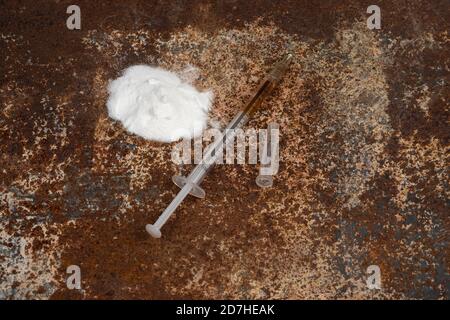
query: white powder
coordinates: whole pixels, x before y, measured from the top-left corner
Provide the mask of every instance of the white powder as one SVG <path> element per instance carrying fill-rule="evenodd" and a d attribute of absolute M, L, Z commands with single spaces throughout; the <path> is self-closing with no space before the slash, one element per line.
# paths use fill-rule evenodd
<path fill-rule="evenodd" d="M 188 139 L 199 136 L 205 128 L 208 116 L 207 114 L 211 105 L 213 96 L 211 91 L 205 92 L 199 92 L 190 84 L 182 82 L 177 75 L 165 70 L 144 65 L 138 65 L 127 68 L 121 77 L 111 82 L 108 88 L 109 96 L 107 104 L 108 112 L 110 117 L 121 122 L 128 131 L 148 139 L 164 142 L 172 142 L 184 138 Z"/>

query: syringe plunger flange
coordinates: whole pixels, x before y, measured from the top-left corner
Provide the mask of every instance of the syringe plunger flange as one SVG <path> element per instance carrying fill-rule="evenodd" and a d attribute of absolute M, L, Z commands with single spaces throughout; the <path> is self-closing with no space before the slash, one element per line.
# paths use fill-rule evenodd
<path fill-rule="evenodd" d="M 159 238 L 161 237 L 161 233 L 160 228 L 159 228 L 152 224 L 147 224 L 146 226 L 146 230 L 151 236 L 155 238 Z"/>
<path fill-rule="evenodd" d="M 201 199 L 205 198 L 205 192 L 198 184 L 188 180 L 186 177 L 178 175 L 174 175 L 172 178 L 173 183 L 179 187 L 181 189 L 188 183 L 192 184 L 192 189 L 191 189 L 189 194 L 196 197 Z"/>

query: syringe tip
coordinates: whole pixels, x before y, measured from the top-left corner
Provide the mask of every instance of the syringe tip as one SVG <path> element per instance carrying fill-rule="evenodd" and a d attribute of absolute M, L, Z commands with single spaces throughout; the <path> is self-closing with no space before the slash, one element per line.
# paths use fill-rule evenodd
<path fill-rule="evenodd" d="M 288 53 L 283 57 L 282 61 L 281 59 L 278 63 L 277 62 L 269 74 L 273 79 L 279 80 L 287 70 L 294 57 L 292 53 Z"/>
<path fill-rule="evenodd" d="M 289 64 L 292 62 L 294 55 L 291 53 L 287 53 L 284 58 L 283 61 L 283 63 L 288 65 Z"/>

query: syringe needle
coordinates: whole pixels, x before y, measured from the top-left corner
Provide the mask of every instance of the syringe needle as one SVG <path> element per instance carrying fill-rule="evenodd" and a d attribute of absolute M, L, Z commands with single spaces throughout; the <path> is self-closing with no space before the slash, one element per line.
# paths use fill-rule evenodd
<path fill-rule="evenodd" d="M 292 54 L 288 54 L 274 66 L 262 83 L 250 101 L 246 105 L 233 119 L 228 125 L 224 132 L 219 140 L 213 142 L 208 148 L 203 159 L 194 169 L 188 177 L 175 176 L 173 180 L 181 189 L 177 195 L 168 206 L 154 224 L 147 224 L 146 229 L 149 234 L 156 238 L 161 238 L 161 233 L 160 229 L 167 221 L 178 206 L 188 194 L 203 198 L 205 194 L 203 190 L 199 185 L 214 163 L 217 157 L 222 156 L 223 146 L 228 144 L 234 137 L 236 133 L 235 129 L 242 127 L 253 113 L 261 104 L 266 96 L 270 94 L 279 82 L 284 73 L 286 72 L 293 58 Z"/>

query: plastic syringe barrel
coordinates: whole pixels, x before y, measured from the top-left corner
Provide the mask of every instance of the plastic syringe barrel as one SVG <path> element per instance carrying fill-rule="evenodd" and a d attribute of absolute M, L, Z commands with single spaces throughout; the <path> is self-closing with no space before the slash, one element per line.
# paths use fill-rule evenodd
<path fill-rule="evenodd" d="M 288 54 L 279 62 L 273 68 L 262 82 L 253 98 L 247 103 L 245 108 L 236 115 L 226 128 L 220 139 L 209 145 L 205 156 L 184 181 L 184 185 L 181 190 L 154 224 L 147 224 L 146 229 L 151 235 L 157 238 L 161 236 L 160 228 L 163 226 L 175 209 L 181 202 L 194 188 L 198 188 L 203 179 L 213 166 L 217 157 L 222 156 L 224 146 L 228 144 L 236 135 L 236 129 L 241 127 L 245 124 L 256 109 L 260 106 L 263 101 L 273 90 L 281 79 L 283 75 L 287 70 L 290 63 L 293 58 L 292 54 Z"/>
<path fill-rule="evenodd" d="M 233 118 L 225 129 L 221 137 L 221 138 L 209 145 L 204 157 L 187 178 L 187 180 L 197 185 L 199 185 L 203 179 L 210 170 L 219 156 L 222 156 L 223 150 L 226 145 L 233 140 L 236 134 L 236 129 L 245 125 L 248 121 L 251 115 L 261 104 L 267 95 L 271 93 L 281 79 L 283 75 L 286 71 L 292 59 L 292 54 L 288 54 L 284 59 L 277 63 L 261 83 L 256 93 L 246 105 L 246 107 L 242 110 Z"/>
<path fill-rule="evenodd" d="M 208 146 L 204 156 L 200 163 L 198 164 L 187 178 L 189 180 L 197 184 L 200 184 L 204 177 L 212 167 L 215 163 L 218 157 L 222 156 L 224 147 L 232 140 L 235 138 L 236 132 L 232 127 L 236 122 L 241 117 L 243 112 L 241 110 L 230 123 L 224 131 L 220 138 L 215 141 Z"/>

